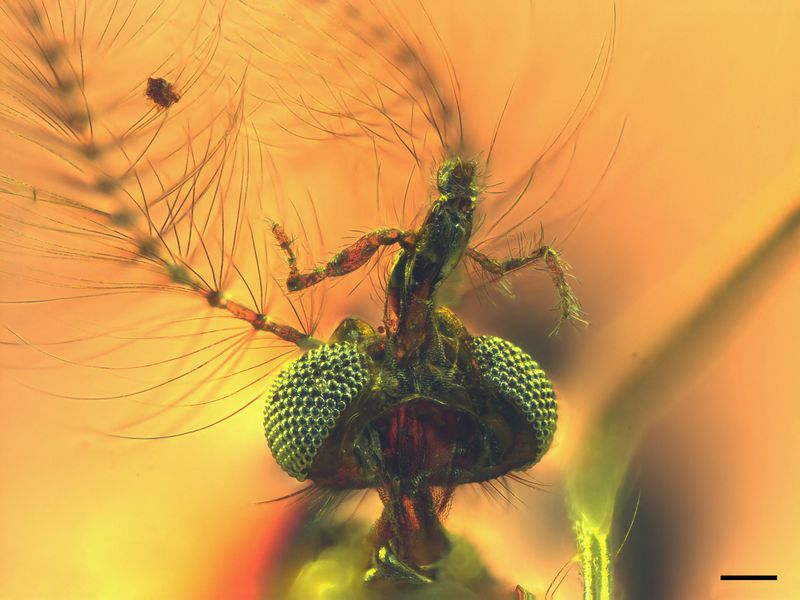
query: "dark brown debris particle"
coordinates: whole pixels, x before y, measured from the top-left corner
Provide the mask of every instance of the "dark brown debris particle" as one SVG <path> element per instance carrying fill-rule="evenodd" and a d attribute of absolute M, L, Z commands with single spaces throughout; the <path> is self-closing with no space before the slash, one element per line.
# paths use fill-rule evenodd
<path fill-rule="evenodd" d="M 175 90 L 172 84 L 162 78 L 148 78 L 147 85 L 146 96 L 162 108 L 169 108 L 179 100 L 180 96 Z"/>

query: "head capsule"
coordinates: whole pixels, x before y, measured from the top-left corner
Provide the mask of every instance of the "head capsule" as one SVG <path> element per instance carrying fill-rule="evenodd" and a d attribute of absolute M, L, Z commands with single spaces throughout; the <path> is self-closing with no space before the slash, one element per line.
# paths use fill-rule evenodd
<path fill-rule="evenodd" d="M 264 422 L 266 436 L 275 459 L 286 472 L 300 480 L 311 479 L 321 487 L 339 489 L 377 487 L 394 478 L 410 481 L 426 480 L 430 485 L 450 487 L 464 483 L 486 481 L 535 464 L 550 447 L 556 427 L 556 399 L 549 379 L 530 356 L 510 342 L 491 336 L 469 336 L 455 315 L 442 308 L 437 313 L 437 329 L 443 336 L 438 358 L 429 356 L 434 363 L 407 373 L 398 368 L 385 348 L 385 338 L 359 319 L 345 319 L 327 345 L 315 348 L 287 365 L 276 378 L 268 397 Z"/>

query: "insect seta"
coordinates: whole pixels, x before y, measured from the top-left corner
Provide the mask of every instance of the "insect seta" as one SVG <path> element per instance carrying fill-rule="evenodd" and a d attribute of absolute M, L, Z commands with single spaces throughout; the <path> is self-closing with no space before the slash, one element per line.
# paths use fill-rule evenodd
<path fill-rule="evenodd" d="M 10 33 L 3 62 L 2 131 L 24 150 L 2 167 L 2 241 L 45 272 L 18 260 L 19 279 L 43 283 L 48 292 L 6 304 L 94 309 L 110 324 L 150 302 L 159 319 L 142 318 L 130 329 L 55 339 L 52 325 L 43 344 L 9 328 L 7 344 L 80 369 L 126 374 L 157 373 L 152 381 L 126 380 L 110 390 L 94 389 L 100 377 L 81 377 L 76 392 L 57 381 L 54 396 L 73 400 L 129 402 L 133 406 L 113 434 L 121 438 L 150 439 L 177 437 L 211 428 L 264 401 L 264 428 L 271 453 L 282 470 L 323 494 L 375 489 L 384 507 L 370 535 L 371 555 L 360 567 L 365 582 L 390 588 L 434 583 L 453 543 L 443 524 L 457 486 L 490 481 L 534 466 L 550 447 L 556 427 L 556 402 L 551 382 L 530 354 L 508 340 L 471 330 L 450 306 L 447 284 L 469 272 L 495 282 L 520 269 L 536 266 L 550 277 L 558 298 L 557 325 L 583 318 L 558 250 L 540 238 L 503 253 L 486 250 L 486 241 L 504 241 L 539 212 L 523 202 L 546 154 L 572 137 L 566 124 L 501 192 L 489 183 L 499 122 L 489 140 L 465 128 L 459 79 L 435 27 L 423 42 L 399 10 L 370 3 L 307 2 L 276 9 L 258 4 L 232 3 L 223 20 L 214 2 L 203 3 L 194 16 L 176 16 L 180 3 L 134 3 L 128 14 L 114 1 L 98 3 L 90 14 L 88 2 L 19 2 L 2 12 Z M 293 145 L 311 149 L 333 164 L 341 151 L 367 152 L 376 171 L 372 203 L 383 209 L 382 226 L 363 232 L 320 267 L 306 270 L 309 232 L 322 203 L 310 198 L 311 211 L 289 224 L 283 189 L 300 184 L 282 181 L 281 163 Z M 347 316 L 325 337 L 316 335 L 322 311 L 314 293 L 372 264 L 383 317 Z M 174 429 L 145 435 L 127 429 L 149 425 L 187 406 L 214 412 L 211 419 L 177 416 Z M 569 113 L 567 124 L 580 121 L 600 86 L 592 84 Z M 137 343 L 142 361 L 114 361 L 118 340 Z M 108 351 L 92 345 L 76 359 L 61 351 L 109 338 Z M 403 182 L 387 176 L 392 161 L 404 164 Z M 363 211 L 353 190 L 341 210 Z M 18 165 L 28 156 L 38 167 L 34 176 Z M 244 57 L 240 71 L 229 65 Z M 69 291 L 52 294 L 55 283 Z"/>

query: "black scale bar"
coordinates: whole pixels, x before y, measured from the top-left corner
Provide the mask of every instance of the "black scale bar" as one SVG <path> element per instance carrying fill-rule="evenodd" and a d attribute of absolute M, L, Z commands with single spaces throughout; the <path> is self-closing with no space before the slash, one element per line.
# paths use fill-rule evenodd
<path fill-rule="evenodd" d="M 777 575 L 721 575 L 719 579 L 724 580 L 770 580 L 777 581 Z"/>

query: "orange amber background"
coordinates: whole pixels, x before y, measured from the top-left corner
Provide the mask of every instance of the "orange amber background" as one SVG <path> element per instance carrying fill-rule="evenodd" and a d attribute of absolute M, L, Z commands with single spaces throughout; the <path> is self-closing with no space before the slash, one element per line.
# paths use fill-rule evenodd
<path fill-rule="evenodd" d="M 794 3 L 703 2 L 638 3 L 618 1 L 617 38 L 609 75 L 594 111 L 584 124 L 564 191 L 543 221 L 546 239 L 555 239 L 580 281 L 577 291 L 593 324 L 588 330 L 566 331 L 560 340 L 545 340 L 552 294 L 545 277 L 535 272 L 514 276 L 516 301 L 464 299 L 459 311 L 473 331 L 505 335 L 537 356 L 555 380 L 562 406 L 556 445 L 531 474 L 554 487 L 552 495 L 517 489 L 520 498 L 511 509 L 469 489 L 457 494 L 448 527 L 474 541 L 497 576 L 541 593 L 575 551 L 560 484 L 594 408 L 615 381 L 644 360 L 655 345 L 800 199 L 800 42 L 800 8 Z M 94 389 L 97 384 L 71 365 L 33 373 L 22 370 L 14 348 L 6 348 L 0 395 L 0 598 L 260 598 L 263 578 L 296 518 L 292 506 L 252 504 L 297 489 L 272 461 L 261 432 L 261 403 L 211 430 L 173 440 L 130 442 L 98 434 L 127 419 L 131 403 L 73 401 L 49 397 L 25 387 Z M 796 371 L 800 332 L 797 246 L 706 360 L 675 389 L 674 400 L 650 428 L 636 459 L 647 485 L 642 501 L 652 514 L 668 515 L 668 537 L 653 536 L 653 544 L 670 543 L 664 588 L 669 598 L 788 598 L 800 591 L 796 562 L 798 480 L 792 457 L 798 456 L 799 386 Z M 556 131 L 583 88 L 608 25 L 610 7 L 588 3 L 466 2 L 456 10 L 431 1 L 430 12 L 459 73 L 468 125 L 486 148 L 511 84 L 516 82 L 495 153 L 497 170 L 515 174 L 529 162 L 530 143 Z M 352 229 L 394 224 L 390 204 L 402 193 L 384 194 L 380 214 L 373 209 L 374 167 L 369 153 L 349 156 L 315 144 L 288 161 L 281 175 L 289 194 L 305 188 L 315 191 L 326 253 L 337 249 Z M 100 300 L 69 308 L 2 305 L 1 321 L 21 334 L 42 340 L 51 330 L 77 332 L 84 321 L 133 321 L 169 311 L 163 306 L 128 305 L 122 317 L 109 312 Z M 381 307 L 365 297 L 348 304 L 349 285 L 341 283 L 331 292 L 319 333 L 326 336 L 340 317 L 355 312 L 376 321 Z M 778 573 L 779 582 L 741 583 L 719 582 L 720 573 Z M 579 570 L 574 566 L 556 597 L 579 598 Z M 625 132 L 606 178 L 584 204 L 612 151 L 623 121 Z M 3 278 L 2 298 L 26 298 L 26 288 Z M 180 417 L 152 426 L 151 435 L 180 428 Z M 375 503 L 362 509 L 367 519 L 377 515 Z M 410 19 L 422 18 L 409 1 Z M 3 261 L 25 261 L 5 252 Z M 149 358 L 132 354 L 132 364 Z M 538 220 L 526 228 L 538 233 Z"/>

